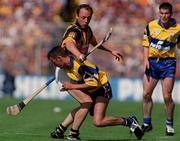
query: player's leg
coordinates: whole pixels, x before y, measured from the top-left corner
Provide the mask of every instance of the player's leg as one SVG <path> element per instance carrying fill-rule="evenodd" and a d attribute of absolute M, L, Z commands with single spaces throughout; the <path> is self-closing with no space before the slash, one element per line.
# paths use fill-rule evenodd
<path fill-rule="evenodd" d="M 143 132 L 149 131 L 152 130 L 151 115 L 153 106 L 152 95 L 154 89 L 157 84 L 158 80 L 154 79 L 153 78 L 146 75 L 144 75 L 143 82 L 143 122 L 144 122 L 142 126 Z"/>
<path fill-rule="evenodd" d="M 108 106 L 109 100 L 108 98 L 105 98 L 101 96 L 98 96 L 95 101 L 94 110 L 93 123 L 96 127 L 113 126 L 118 125 L 122 125 L 130 127 L 133 121 L 131 118 L 117 117 L 106 115 L 106 111 Z"/>
<path fill-rule="evenodd" d="M 51 133 L 51 136 L 54 138 L 62 138 L 64 137 L 64 133 L 66 130 L 68 126 L 72 124 L 72 129 L 71 127 L 69 138 L 79 138 L 79 129 L 81 125 L 86 117 L 87 114 L 92 105 L 92 100 L 90 96 L 86 94 L 81 91 L 77 90 L 73 90 L 69 91 L 71 96 L 81 104 L 79 105 L 81 106 L 77 107 L 71 111 L 61 124 L 57 127 L 55 131 Z M 58 132 L 59 134 L 56 133 Z M 58 135 L 60 136 L 57 136 Z"/>
<path fill-rule="evenodd" d="M 109 101 L 112 97 L 112 92 L 110 83 L 109 82 L 105 84 L 95 92 L 92 94 L 91 95 L 91 96 L 93 100 L 94 105 L 93 106 L 94 110 L 93 108 L 93 124 L 98 127 L 109 126 L 118 125 L 123 124 L 121 125 L 125 125 L 125 122 L 123 118 L 120 118 L 109 116 L 106 115 L 106 111 L 109 103 Z"/>
<path fill-rule="evenodd" d="M 91 107 L 93 102 L 90 96 L 81 91 L 77 90 L 71 90 L 70 92 L 72 97 L 78 101 L 81 105 L 77 108 L 71 112 L 71 116 L 73 117 L 73 121 L 69 136 L 67 137 L 69 140 L 80 139 L 79 136 L 79 129 L 86 117 Z"/>
<path fill-rule="evenodd" d="M 94 110 L 93 123 L 96 127 L 100 127 L 111 126 L 121 125 L 129 127 L 131 131 L 135 134 L 138 139 L 141 139 L 143 135 L 143 133 L 140 126 L 137 121 L 136 117 L 128 117 L 126 118 L 122 117 L 118 117 L 110 116 L 106 115 L 106 111 L 108 106 L 109 100 L 110 99 L 100 96 L 98 96 L 95 101 Z"/>
<path fill-rule="evenodd" d="M 174 86 L 174 78 L 172 78 L 168 77 L 170 78 L 165 78 L 162 82 L 162 89 L 164 101 L 165 105 L 164 106 L 166 114 L 167 119 L 166 120 L 166 135 L 174 135 L 173 121 L 173 117 L 174 113 L 175 105 L 173 101 L 172 96 L 171 94 Z"/>
<path fill-rule="evenodd" d="M 118 117 L 108 116 L 106 115 L 106 111 L 109 101 L 109 99 L 107 98 L 103 98 L 105 97 L 98 96 L 95 101 L 94 109 L 93 124 L 97 127 L 111 126 L 118 125 L 125 125 L 125 121 L 124 118 Z"/>

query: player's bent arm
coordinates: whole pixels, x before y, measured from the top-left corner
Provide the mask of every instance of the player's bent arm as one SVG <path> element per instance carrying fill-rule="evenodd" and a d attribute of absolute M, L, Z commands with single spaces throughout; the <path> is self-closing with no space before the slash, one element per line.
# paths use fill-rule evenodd
<path fill-rule="evenodd" d="M 94 86 L 90 86 L 84 83 L 82 84 L 76 84 L 69 82 L 65 82 L 62 84 L 62 88 L 61 91 L 72 90 L 86 90 L 96 88 Z"/>
<path fill-rule="evenodd" d="M 115 50 L 114 50 L 109 47 L 101 45 L 99 48 L 99 49 L 109 52 L 114 56 L 115 56 L 118 61 L 121 61 L 119 60 L 123 61 L 123 55 L 119 52 Z M 93 38 L 91 40 L 91 45 L 96 46 L 97 44 L 96 38 L 93 36 Z"/>
<path fill-rule="evenodd" d="M 70 51 L 75 57 L 79 59 L 79 58 L 82 54 L 80 52 L 77 48 L 74 42 L 70 40 L 66 42 L 65 41 L 65 45 L 68 51 Z"/>
<path fill-rule="evenodd" d="M 98 44 L 96 39 L 94 35 L 91 40 L 91 44 L 92 46 L 96 46 Z M 108 48 L 102 45 L 98 48 L 100 49 L 111 53 L 113 51 Z"/>
<path fill-rule="evenodd" d="M 146 59 L 148 59 L 149 49 L 148 47 L 144 46 L 144 59 L 148 60 Z"/>

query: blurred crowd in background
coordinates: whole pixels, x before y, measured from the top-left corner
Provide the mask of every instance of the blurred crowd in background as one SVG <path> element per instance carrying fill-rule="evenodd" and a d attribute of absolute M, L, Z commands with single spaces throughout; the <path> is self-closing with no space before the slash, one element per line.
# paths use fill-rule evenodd
<path fill-rule="evenodd" d="M 54 73 L 54 68 L 49 63 L 46 56 L 48 51 L 55 45 L 59 45 L 66 27 L 72 22 L 74 22 L 75 18 L 74 12 L 77 6 L 81 3 L 88 3 L 93 7 L 94 13 L 90 25 L 95 34 L 97 39 L 101 40 L 110 27 L 113 27 L 113 34 L 106 44 L 120 51 L 124 54 L 125 64 L 121 64 L 114 59 L 110 54 L 102 51 L 96 51 L 88 58 L 107 72 L 110 77 L 142 77 L 143 71 L 143 53 L 142 40 L 144 28 L 149 21 L 155 18 L 158 18 L 158 9 L 159 3 L 166 0 L 0 0 L 0 73 L 6 71 L 13 75 L 49 75 Z M 180 4 L 179 0 L 167 0 L 172 3 L 174 7 L 174 16 L 180 23 Z M 177 51 L 178 65 L 180 69 L 180 51 Z M 180 73 L 179 69 L 176 76 L 180 78 Z"/>

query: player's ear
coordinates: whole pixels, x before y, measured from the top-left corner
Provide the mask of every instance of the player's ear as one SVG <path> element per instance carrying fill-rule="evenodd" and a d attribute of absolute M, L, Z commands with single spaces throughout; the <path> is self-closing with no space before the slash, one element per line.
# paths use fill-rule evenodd
<path fill-rule="evenodd" d="M 76 15 L 76 19 L 80 18 L 79 17 L 77 13 Z"/>

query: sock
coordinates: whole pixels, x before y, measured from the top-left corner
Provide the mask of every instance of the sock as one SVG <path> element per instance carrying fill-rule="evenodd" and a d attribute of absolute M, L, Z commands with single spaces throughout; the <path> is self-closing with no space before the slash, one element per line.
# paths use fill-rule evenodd
<path fill-rule="evenodd" d="M 58 128 L 60 131 L 60 132 L 64 133 L 67 129 L 68 128 L 64 127 L 61 123 L 58 127 Z"/>
<path fill-rule="evenodd" d="M 151 125 L 151 117 L 144 117 L 143 122 L 144 120 L 144 125 L 147 126 Z"/>
<path fill-rule="evenodd" d="M 77 138 L 79 135 L 79 130 L 75 130 L 72 128 L 71 127 L 70 134 L 68 134 L 75 138 Z"/>
<path fill-rule="evenodd" d="M 166 126 L 173 127 L 173 119 L 166 119 Z"/>
<path fill-rule="evenodd" d="M 125 126 L 126 126 L 130 127 L 133 121 L 132 118 L 128 117 L 127 118 L 123 118 L 125 121 Z"/>

